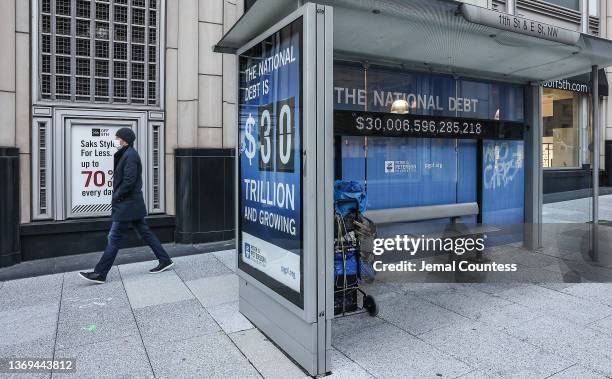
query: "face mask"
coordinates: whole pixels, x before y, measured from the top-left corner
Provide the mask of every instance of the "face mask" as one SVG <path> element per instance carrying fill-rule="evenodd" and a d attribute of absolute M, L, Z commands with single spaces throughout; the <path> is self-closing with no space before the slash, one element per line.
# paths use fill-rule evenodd
<path fill-rule="evenodd" d="M 116 149 L 117 150 L 121 150 L 123 146 L 122 146 L 118 140 L 114 140 L 114 146 Z"/>

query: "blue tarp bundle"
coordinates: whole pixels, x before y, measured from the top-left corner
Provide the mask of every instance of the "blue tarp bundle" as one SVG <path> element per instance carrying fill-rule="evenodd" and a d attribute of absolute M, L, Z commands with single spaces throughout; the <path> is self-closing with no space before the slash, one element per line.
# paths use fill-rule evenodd
<path fill-rule="evenodd" d="M 367 196 L 364 191 L 361 183 L 357 181 L 350 181 L 336 180 L 334 184 L 334 199 L 336 203 L 335 210 L 338 213 L 342 216 L 346 216 L 357 207 L 358 207 L 359 212 L 363 213 L 366 209 L 367 203 Z M 343 202 L 340 200 L 355 200 Z"/>
<path fill-rule="evenodd" d="M 358 265 L 357 258 L 357 254 L 354 248 L 348 248 L 345 254 L 346 262 L 346 275 L 357 275 L 359 270 Z M 345 266 L 343 261 L 342 252 L 337 250 L 334 257 L 335 277 L 342 276 L 344 275 L 344 270 Z"/>

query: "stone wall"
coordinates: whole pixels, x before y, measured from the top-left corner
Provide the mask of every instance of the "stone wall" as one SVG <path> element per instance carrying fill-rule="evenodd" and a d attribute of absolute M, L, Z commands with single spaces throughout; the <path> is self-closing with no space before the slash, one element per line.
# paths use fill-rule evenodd
<path fill-rule="evenodd" d="M 167 1 L 166 92 L 166 178 L 167 212 L 174 215 L 175 168 L 174 153 L 176 148 L 202 148 L 206 149 L 221 148 L 229 149 L 235 147 L 236 125 L 236 87 L 235 56 L 213 53 L 213 47 L 230 28 L 242 14 L 244 7 L 244 0 L 181 0 L 179 1 Z"/>
<path fill-rule="evenodd" d="M 0 147 L 18 147 L 20 156 L 20 216 L 21 222 L 30 222 L 30 131 L 31 127 L 30 118 L 30 17 L 29 0 L 1 0 L 0 5 L 0 56 Z"/>

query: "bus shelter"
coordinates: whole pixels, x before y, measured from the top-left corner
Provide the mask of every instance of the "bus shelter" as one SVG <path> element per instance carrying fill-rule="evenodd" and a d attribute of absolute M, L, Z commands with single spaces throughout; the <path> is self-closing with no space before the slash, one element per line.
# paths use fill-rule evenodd
<path fill-rule="evenodd" d="M 240 283 L 239 311 L 313 376 L 334 370 L 330 367 L 331 321 L 334 317 L 334 181 L 338 179 L 360 182 L 367 188 L 369 208 L 366 214 L 392 235 L 398 225 L 416 227 L 419 221 L 434 220 L 438 223 L 505 224 L 507 241 L 535 249 L 543 246 L 542 141 L 542 82 L 591 72 L 593 97 L 597 99 L 598 69 L 612 64 L 612 42 L 578 32 L 460 2 L 443 0 L 305 1 L 259 0 L 217 44 L 214 51 L 236 55 L 238 84 L 236 183 L 236 245 Z M 598 159 L 593 160 L 592 222 L 598 220 Z M 597 221 L 586 227 L 589 253 L 598 253 Z M 593 155 L 599 158 L 600 128 L 592 128 Z M 595 101 L 591 111 L 595 126 L 599 124 L 599 107 Z"/>

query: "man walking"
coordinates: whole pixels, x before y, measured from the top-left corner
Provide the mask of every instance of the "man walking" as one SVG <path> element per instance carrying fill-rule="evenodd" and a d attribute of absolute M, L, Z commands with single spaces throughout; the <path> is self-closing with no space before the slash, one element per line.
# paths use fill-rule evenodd
<path fill-rule="evenodd" d="M 159 261 L 159 265 L 148 272 L 153 273 L 159 273 L 171 268 L 174 264 L 161 244 L 159 240 L 151 230 L 145 220 L 146 210 L 142 190 L 142 167 L 140 158 L 133 146 L 136 136 L 130 128 L 121 128 L 115 133 L 119 144 L 119 149 L 114 155 L 114 167 L 112 205 L 112 225 L 108 237 L 108 243 L 102 257 L 92 272 L 81 272 L 80 276 L 89 281 L 97 283 L 104 283 L 116 257 L 123 236 L 130 224 L 134 227 L 137 232 L 153 251 Z"/>

